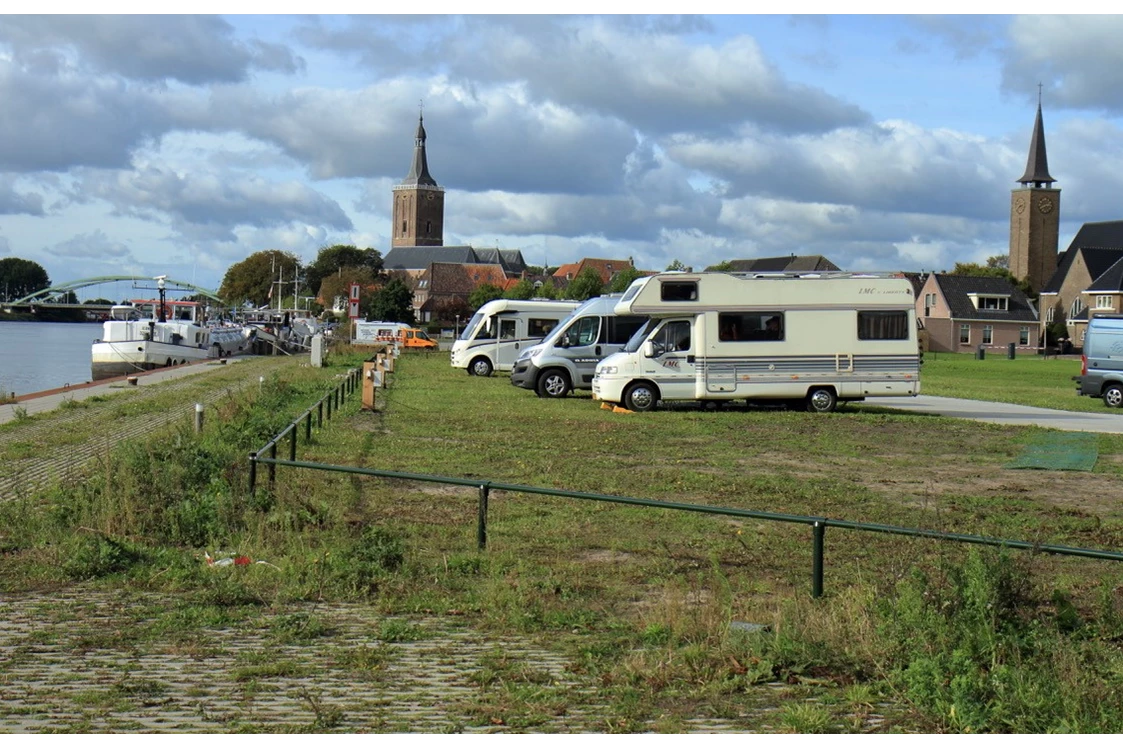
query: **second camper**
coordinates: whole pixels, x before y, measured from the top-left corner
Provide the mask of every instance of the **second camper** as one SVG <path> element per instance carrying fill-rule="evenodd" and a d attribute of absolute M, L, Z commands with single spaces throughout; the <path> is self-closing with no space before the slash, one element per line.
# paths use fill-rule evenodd
<path fill-rule="evenodd" d="M 516 361 L 511 376 L 511 384 L 522 388 L 534 390 L 540 397 L 564 398 L 573 389 L 591 389 L 596 363 L 621 349 L 648 318 L 641 315 L 616 315 L 614 308 L 621 298 L 620 293 L 592 298 L 581 305 L 539 344 L 524 349 Z"/>

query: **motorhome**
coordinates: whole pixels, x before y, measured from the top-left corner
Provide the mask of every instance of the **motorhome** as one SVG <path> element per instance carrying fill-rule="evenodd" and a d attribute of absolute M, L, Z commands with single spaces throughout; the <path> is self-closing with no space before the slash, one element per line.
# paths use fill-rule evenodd
<path fill-rule="evenodd" d="M 1078 395 L 1102 398 L 1106 406 L 1116 408 L 1123 407 L 1123 314 L 1097 314 L 1090 318 L 1083 342 L 1081 375 L 1076 377 Z"/>
<path fill-rule="evenodd" d="M 836 273 L 794 274 L 665 273 L 635 280 L 614 308 L 617 315 L 648 315 L 650 319 L 620 352 L 599 363 L 592 383 L 593 399 L 620 404 L 632 411 L 651 411 L 660 402 L 693 400 L 711 404 L 735 399 L 797 402 L 817 412 L 832 412 L 838 403 L 880 396 L 913 396 L 919 394 L 919 360 L 913 291 L 908 279 L 887 274 Z"/>
<path fill-rule="evenodd" d="M 518 355 L 526 348 L 536 345 L 579 305 L 580 301 L 528 300 L 499 299 L 484 303 L 468 322 L 451 349 L 451 366 L 466 369 L 469 375 L 488 376 L 494 371 L 510 371 Z"/>
<path fill-rule="evenodd" d="M 524 349 L 515 362 L 511 375 L 511 384 L 522 388 L 534 390 L 540 397 L 564 398 L 572 389 L 590 389 L 597 363 L 606 357 L 621 350 L 635 332 L 647 321 L 647 317 L 639 315 L 616 315 L 615 306 L 621 298 L 621 293 L 591 298 L 577 308 L 550 333 L 540 344 Z"/>

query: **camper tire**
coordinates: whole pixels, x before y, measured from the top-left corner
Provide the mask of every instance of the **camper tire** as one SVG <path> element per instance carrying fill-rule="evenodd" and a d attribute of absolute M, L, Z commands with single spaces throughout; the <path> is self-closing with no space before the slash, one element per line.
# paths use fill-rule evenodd
<path fill-rule="evenodd" d="M 624 407 L 634 412 L 648 412 L 654 410 L 659 400 L 659 393 L 655 385 L 647 382 L 637 382 L 628 386 L 624 394 Z"/>
<path fill-rule="evenodd" d="M 540 375 L 537 382 L 536 391 L 539 397 L 560 398 L 566 397 L 569 393 L 571 386 L 567 373 L 561 369 L 548 369 Z"/>
<path fill-rule="evenodd" d="M 471 361 L 468 368 L 468 374 L 476 376 L 487 377 L 491 375 L 492 371 L 492 364 L 486 357 L 480 356 Z"/>
<path fill-rule="evenodd" d="M 1107 407 L 1118 408 L 1123 407 L 1123 387 L 1119 384 L 1110 384 L 1104 389 L 1102 397 L 1104 402 Z"/>
<path fill-rule="evenodd" d="M 835 411 L 837 404 L 837 397 L 833 389 L 826 387 L 816 387 L 809 391 L 806 399 L 808 412 L 829 413 Z"/>

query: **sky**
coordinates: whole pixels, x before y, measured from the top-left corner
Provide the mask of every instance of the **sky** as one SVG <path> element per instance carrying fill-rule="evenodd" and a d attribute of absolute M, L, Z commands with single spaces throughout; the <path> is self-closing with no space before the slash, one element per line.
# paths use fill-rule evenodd
<path fill-rule="evenodd" d="M 528 264 L 557 265 L 586 257 L 631 258 L 640 269 L 661 270 L 675 260 L 698 269 L 724 260 L 821 253 L 844 270 L 940 271 L 1008 252 L 1010 192 L 1025 169 L 1040 87 L 1050 172 L 1060 189 L 1061 251 L 1083 223 L 1123 218 L 1123 16 L 874 16 L 868 15 L 670 16 L 314 16 L 304 15 L 0 16 L 0 256 L 34 260 L 58 283 L 96 276 L 161 274 L 217 290 L 227 269 L 257 251 L 279 248 L 312 262 L 320 248 L 339 243 L 390 250 L 391 188 L 409 172 L 419 111 L 423 111 L 430 173 L 445 190 L 445 244 L 521 250 Z"/>

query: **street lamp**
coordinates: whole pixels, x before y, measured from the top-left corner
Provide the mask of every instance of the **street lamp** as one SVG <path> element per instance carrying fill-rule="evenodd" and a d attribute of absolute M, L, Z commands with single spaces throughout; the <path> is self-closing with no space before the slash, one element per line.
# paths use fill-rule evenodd
<path fill-rule="evenodd" d="M 456 322 L 454 330 L 454 339 L 458 339 L 459 333 L 459 325 L 460 315 L 456 313 L 455 318 Z"/>

